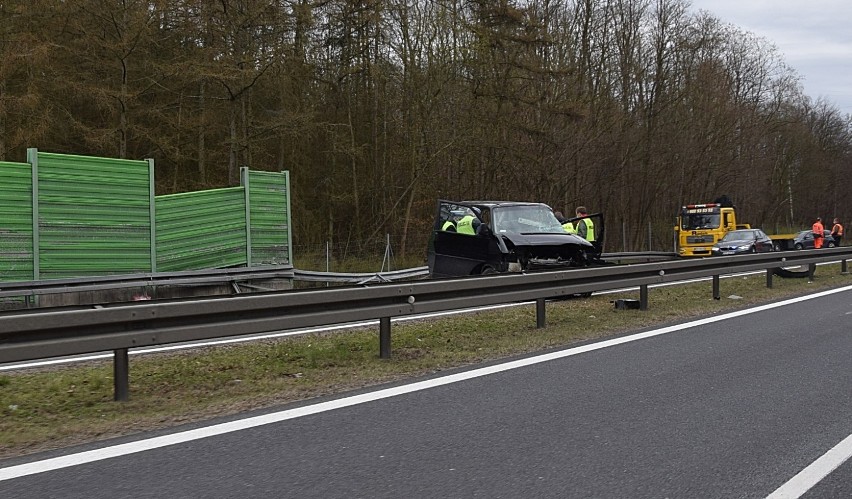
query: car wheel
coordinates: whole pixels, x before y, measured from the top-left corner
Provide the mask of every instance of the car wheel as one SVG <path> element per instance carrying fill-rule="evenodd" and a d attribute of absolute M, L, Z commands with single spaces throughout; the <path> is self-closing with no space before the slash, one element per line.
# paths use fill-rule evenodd
<path fill-rule="evenodd" d="M 803 249 L 803 245 L 800 243 L 796 243 L 794 247 L 795 247 L 796 250 L 801 250 Z"/>
<path fill-rule="evenodd" d="M 497 270 L 491 266 L 490 265 L 487 265 L 483 266 L 481 271 L 480 274 L 483 275 L 488 275 L 497 274 Z"/>

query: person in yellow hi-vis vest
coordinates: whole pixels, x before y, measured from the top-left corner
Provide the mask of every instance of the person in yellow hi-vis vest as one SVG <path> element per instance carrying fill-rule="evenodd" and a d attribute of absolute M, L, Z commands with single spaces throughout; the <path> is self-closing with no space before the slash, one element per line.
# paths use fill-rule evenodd
<path fill-rule="evenodd" d="M 475 235 L 478 227 L 481 223 L 479 219 L 470 214 L 467 214 L 457 221 L 456 228 L 457 233 L 462 234 Z"/>
<path fill-rule="evenodd" d="M 590 218 L 588 218 L 588 212 L 586 206 L 580 206 L 576 208 L 576 216 L 582 218 L 576 222 L 576 234 L 590 242 L 594 242 L 596 239 L 594 221 Z"/>
<path fill-rule="evenodd" d="M 576 229 L 571 221 L 565 219 L 561 211 L 555 211 L 555 215 L 557 219 L 565 231 L 570 234 L 575 234 L 577 233 Z"/>

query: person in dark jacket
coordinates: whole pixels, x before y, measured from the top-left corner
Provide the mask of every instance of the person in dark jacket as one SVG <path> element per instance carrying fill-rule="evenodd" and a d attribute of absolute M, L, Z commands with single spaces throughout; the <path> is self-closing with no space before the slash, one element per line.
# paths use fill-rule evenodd
<path fill-rule="evenodd" d="M 834 218 L 833 222 L 833 226 L 831 230 L 831 235 L 834 239 L 835 245 L 839 247 L 841 245 L 841 241 L 844 233 L 844 229 L 838 218 Z"/>

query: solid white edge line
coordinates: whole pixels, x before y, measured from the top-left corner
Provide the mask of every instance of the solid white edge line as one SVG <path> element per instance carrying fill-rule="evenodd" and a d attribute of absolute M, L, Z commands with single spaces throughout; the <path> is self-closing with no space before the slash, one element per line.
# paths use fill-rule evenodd
<path fill-rule="evenodd" d="M 794 499 L 802 496 L 826 476 L 852 457 L 852 434 L 846 438 L 769 495 L 766 499 Z"/>
<path fill-rule="evenodd" d="M 8 467 L 0 469 L 0 481 L 51 471 L 168 446 L 265 425 L 405 394 L 563 358 L 674 332 L 809 300 L 852 289 L 852 285 L 739 311 L 724 314 L 577 347 L 454 374 L 442 377 L 324 402 L 302 407 L 243 419 L 88 451 Z"/>

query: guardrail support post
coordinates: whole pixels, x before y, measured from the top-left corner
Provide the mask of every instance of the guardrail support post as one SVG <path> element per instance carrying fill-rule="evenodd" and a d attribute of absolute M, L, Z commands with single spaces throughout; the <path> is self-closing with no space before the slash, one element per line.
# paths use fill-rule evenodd
<path fill-rule="evenodd" d="M 720 276 L 718 275 L 713 275 L 712 277 L 713 295 L 713 299 L 717 300 L 721 300 L 720 291 Z"/>
<path fill-rule="evenodd" d="M 816 264 L 812 263 L 808 265 L 808 282 L 813 282 L 816 268 Z"/>
<path fill-rule="evenodd" d="M 766 269 L 766 287 L 770 289 L 773 287 L 773 277 L 774 269 L 768 268 L 770 269 Z"/>
<path fill-rule="evenodd" d="M 123 348 L 114 350 L 114 401 L 129 401 L 129 371 L 128 348 Z"/>
<path fill-rule="evenodd" d="M 640 305 L 639 309 L 644 311 L 648 309 L 648 286 L 643 284 L 644 285 L 640 285 Z"/>
<path fill-rule="evenodd" d="M 546 325 L 545 298 L 541 298 L 536 300 L 536 327 L 539 329 L 544 328 Z"/>
<path fill-rule="evenodd" d="M 390 317 L 382 317 L 380 320 L 380 358 L 385 359 L 389 359 L 391 356 L 391 321 Z"/>
<path fill-rule="evenodd" d="M 841 262 L 841 274 L 846 274 L 848 273 L 847 266 L 847 261 L 846 259 L 842 259 Z"/>

